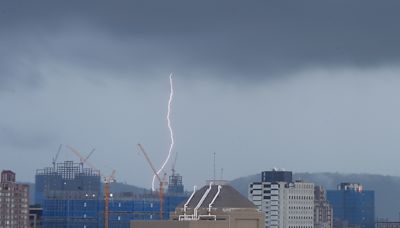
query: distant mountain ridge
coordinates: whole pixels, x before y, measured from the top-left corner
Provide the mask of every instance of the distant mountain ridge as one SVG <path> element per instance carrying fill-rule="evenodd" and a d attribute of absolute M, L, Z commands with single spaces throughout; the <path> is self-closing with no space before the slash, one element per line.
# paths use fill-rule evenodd
<path fill-rule="evenodd" d="M 315 183 L 317 185 L 322 185 L 328 190 L 336 189 L 338 184 L 342 182 L 358 182 L 362 184 L 366 190 L 375 190 L 375 217 L 380 218 L 388 218 L 391 220 L 399 220 L 400 212 L 400 199 L 399 195 L 400 191 L 400 177 L 372 174 L 351 174 L 331 173 L 325 172 L 323 173 L 294 173 L 293 176 L 294 180 L 303 180 Z M 241 194 L 247 197 L 248 186 L 250 182 L 261 181 L 261 174 L 257 174 L 235 179 L 230 182 L 232 186 L 236 188 Z"/>

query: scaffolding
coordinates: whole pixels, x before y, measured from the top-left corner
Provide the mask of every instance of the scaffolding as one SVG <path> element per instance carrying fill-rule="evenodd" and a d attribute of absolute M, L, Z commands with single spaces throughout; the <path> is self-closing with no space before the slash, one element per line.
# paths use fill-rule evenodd
<path fill-rule="evenodd" d="M 99 171 L 89 168 L 85 168 L 79 163 L 75 163 L 72 161 L 64 161 L 66 162 L 56 164 L 52 167 L 47 167 L 43 169 L 37 169 L 35 177 L 35 204 L 39 204 L 45 206 L 45 201 L 50 199 L 55 200 L 83 199 L 88 196 L 93 197 L 93 195 L 97 201 L 101 193 L 101 183 Z"/>
<path fill-rule="evenodd" d="M 176 173 L 173 173 L 170 177 L 169 175 L 168 190 L 168 194 L 183 194 L 184 192 L 184 188 L 182 178 L 182 176 Z"/>

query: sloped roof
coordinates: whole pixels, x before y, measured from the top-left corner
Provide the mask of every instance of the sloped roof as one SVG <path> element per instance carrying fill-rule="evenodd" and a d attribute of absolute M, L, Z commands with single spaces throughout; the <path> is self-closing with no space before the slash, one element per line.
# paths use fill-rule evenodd
<path fill-rule="evenodd" d="M 255 205 L 242 195 L 230 185 L 221 185 L 221 190 L 214 203 L 212 206 L 214 208 L 256 208 Z M 195 208 L 209 187 L 207 184 L 197 191 L 193 197 L 188 204 L 188 208 Z M 218 189 L 218 185 L 213 185 L 209 193 L 199 208 L 208 208 L 209 204 L 210 204 L 217 193 Z M 185 202 L 178 207 L 183 207 L 186 202 Z"/>

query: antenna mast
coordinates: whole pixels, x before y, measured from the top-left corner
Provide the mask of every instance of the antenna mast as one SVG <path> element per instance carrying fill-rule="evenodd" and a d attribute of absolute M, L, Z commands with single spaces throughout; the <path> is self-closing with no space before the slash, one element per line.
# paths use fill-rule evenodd
<path fill-rule="evenodd" d="M 213 180 L 215 184 L 216 176 L 216 152 L 214 152 L 213 155 Z"/>

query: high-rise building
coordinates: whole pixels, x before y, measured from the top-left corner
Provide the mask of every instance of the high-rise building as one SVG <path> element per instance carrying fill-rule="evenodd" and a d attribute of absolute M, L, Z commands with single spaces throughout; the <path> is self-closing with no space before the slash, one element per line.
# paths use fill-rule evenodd
<path fill-rule="evenodd" d="M 333 210 L 326 197 L 326 193 L 325 189 L 321 186 L 315 186 L 314 189 L 314 227 L 317 228 L 332 228 L 333 226 Z"/>
<path fill-rule="evenodd" d="M 29 228 L 29 186 L 24 184 L 17 184 L 16 182 L 15 173 L 9 170 L 5 170 L 1 172 L 0 191 L 0 228 Z"/>
<path fill-rule="evenodd" d="M 42 205 L 43 210 L 42 217 L 42 224 L 44 228 L 51 228 L 80 227 L 91 228 L 104 227 L 105 218 L 104 214 L 105 202 L 100 180 L 100 176 L 98 171 L 85 167 L 80 163 L 75 163 L 71 161 L 64 161 L 66 162 L 56 164 L 52 167 L 37 170 L 36 175 L 36 202 Z M 131 220 L 160 220 L 160 200 L 158 194 L 135 195 L 131 193 L 116 194 L 110 193 L 109 204 L 108 223 L 110 228 L 129 228 Z M 163 210 L 164 212 L 163 217 L 167 219 L 170 212 L 175 210 L 176 206 L 184 201 L 188 197 L 183 194 L 179 195 L 177 194 L 171 195 L 167 194 L 164 198 Z"/>
<path fill-rule="evenodd" d="M 72 161 L 64 161 L 66 162 L 56 164 L 52 167 L 47 167 L 43 169 L 37 169 L 35 177 L 35 204 L 43 204 L 45 199 L 57 197 L 64 198 L 72 197 L 78 195 L 95 195 L 96 197 L 100 196 L 101 190 L 101 183 L 99 171 L 89 168 L 84 168 L 83 163 L 75 163 Z"/>
<path fill-rule="evenodd" d="M 42 223 L 44 227 L 75 227 L 82 224 L 87 224 L 87 227 L 97 226 L 98 222 L 98 214 L 90 213 L 92 208 L 99 208 L 99 199 L 102 199 L 101 182 L 99 171 L 89 168 L 85 168 L 82 163 L 75 163 L 72 161 L 64 161 L 66 162 L 56 164 L 52 167 L 48 167 L 43 169 L 37 169 L 35 177 L 35 202 L 43 207 Z M 78 201 L 82 205 L 73 204 Z"/>
<path fill-rule="evenodd" d="M 262 172 L 262 182 L 252 182 L 249 187 L 249 200 L 253 202 L 259 209 L 261 211 L 265 213 L 265 227 L 272 228 L 296 228 L 300 227 L 305 228 L 313 228 L 314 216 L 314 184 L 312 183 L 301 181 L 292 181 L 292 173 L 289 171 L 281 171 L 274 169 L 275 170 Z"/>
<path fill-rule="evenodd" d="M 358 183 L 342 183 L 338 185 L 338 190 L 327 190 L 327 198 L 329 202 L 333 207 L 334 227 L 342 226 L 342 224 L 348 224 L 348 227 L 373 228 L 375 220 L 374 203 L 374 191 L 368 190 L 364 190 L 362 185 Z"/>

